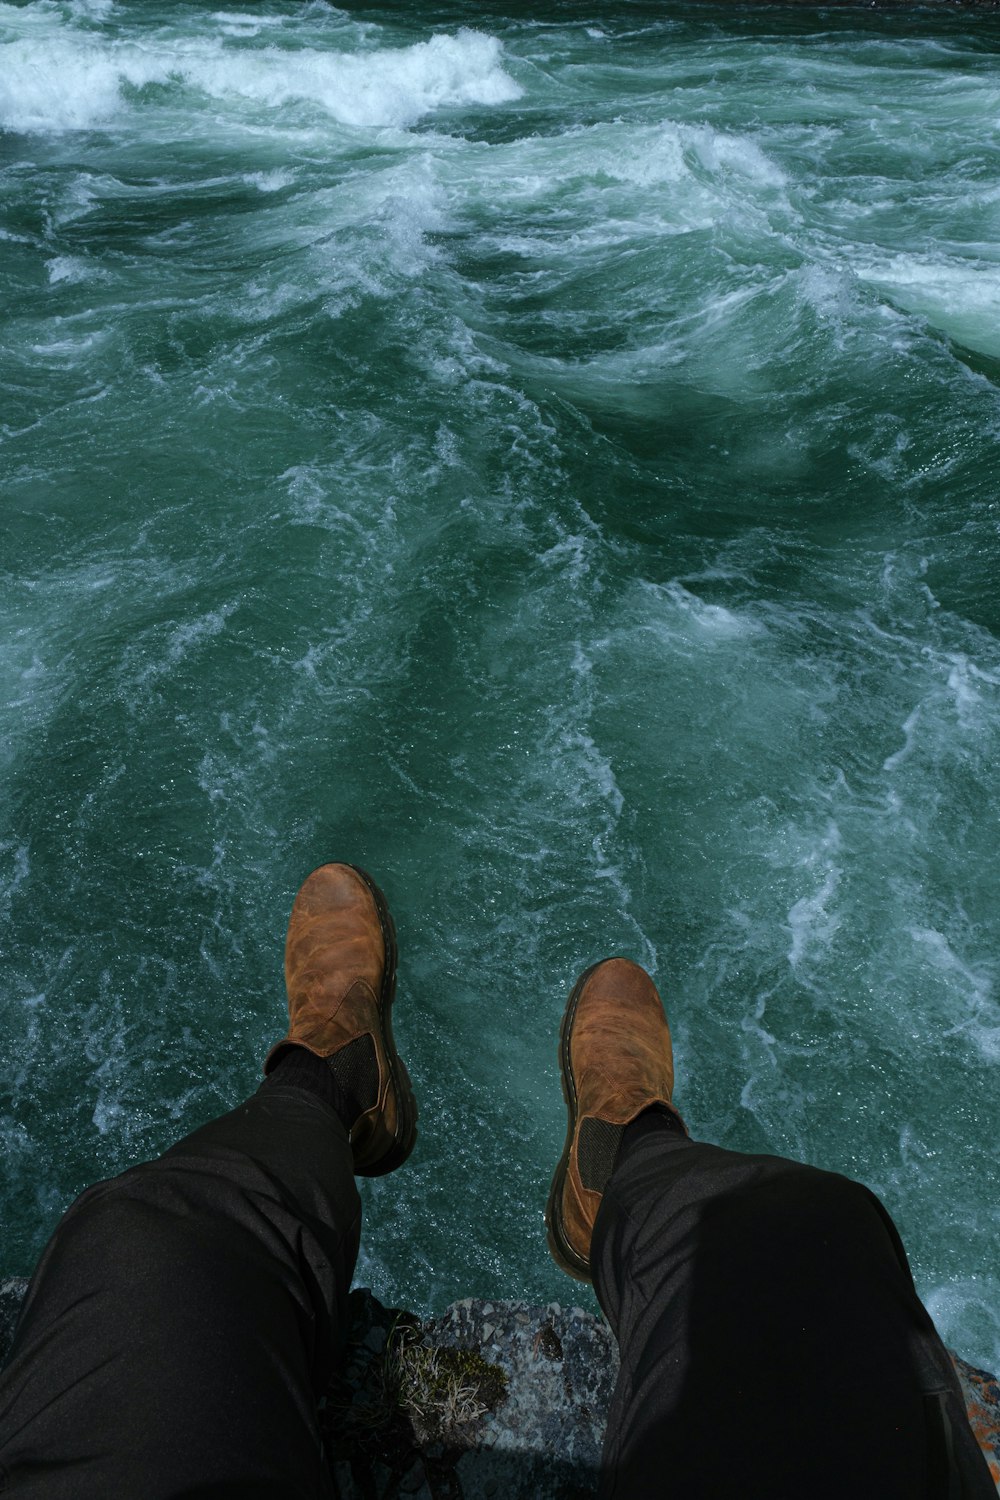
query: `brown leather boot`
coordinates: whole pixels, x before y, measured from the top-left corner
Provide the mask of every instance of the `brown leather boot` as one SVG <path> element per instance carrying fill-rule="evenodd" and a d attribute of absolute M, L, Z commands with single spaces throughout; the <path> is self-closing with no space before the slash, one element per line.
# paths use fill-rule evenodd
<path fill-rule="evenodd" d="M 668 1108 L 683 1129 L 679 1114 L 672 1105 L 673 1065 L 670 1031 L 656 987 L 643 969 L 628 959 L 612 957 L 591 967 L 581 975 L 569 997 L 560 1032 L 559 1064 L 569 1119 L 565 1147 L 552 1182 L 546 1214 L 549 1248 L 557 1264 L 577 1280 L 591 1281 L 590 1250 L 594 1222 L 627 1125 L 652 1104 Z"/>
<path fill-rule="evenodd" d="M 394 924 L 382 893 L 365 871 L 351 865 L 332 863 L 315 870 L 301 886 L 293 906 L 286 939 L 285 971 L 290 1020 L 289 1034 L 270 1049 L 263 1068 L 267 1074 L 291 1046 L 301 1046 L 327 1061 L 344 1092 L 358 1103 L 359 1113 L 350 1129 L 355 1173 L 370 1176 L 385 1174 L 402 1164 L 412 1149 L 416 1136 L 417 1108 L 408 1073 L 394 1046 L 391 1023 L 397 953 Z"/>

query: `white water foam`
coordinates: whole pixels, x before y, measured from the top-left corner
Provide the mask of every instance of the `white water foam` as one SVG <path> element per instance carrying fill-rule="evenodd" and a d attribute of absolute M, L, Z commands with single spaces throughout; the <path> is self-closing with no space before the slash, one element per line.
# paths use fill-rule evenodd
<path fill-rule="evenodd" d="M 112 42 L 63 26 L 16 37 L 0 46 L 0 126 L 13 131 L 63 131 L 107 126 L 128 108 L 124 90 L 179 83 L 218 102 L 239 101 L 267 111 L 303 104 L 318 107 L 340 124 L 357 127 L 404 127 L 439 109 L 472 105 L 498 105 L 518 98 L 522 90 L 504 69 L 499 40 L 468 28 L 406 47 L 354 53 L 240 47 L 209 36 L 143 44 Z"/>
<path fill-rule="evenodd" d="M 244 174 L 243 180 L 250 185 L 254 186 L 263 194 L 275 193 L 291 185 L 295 180 L 295 173 L 287 169 L 279 168 L 268 171 L 258 171 Z"/>
<path fill-rule="evenodd" d="M 901 743 L 882 761 L 883 772 L 895 772 L 921 756 L 933 758 L 945 753 L 950 757 L 961 757 L 963 753 L 988 753 L 1000 706 L 1000 672 L 973 660 L 967 652 L 926 648 L 923 653 L 926 690 L 900 726 Z M 988 639 L 983 639 L 983 660 L 993 656 Z"/>
<path fill-rule="evenodd" d="M 972 256 L 965 258 L 906 253 L 881 261 L 856 260 L 853 268 L 858 279 L 877 289 L 896 305 L 968 348 L 987 355 L 1000 357 L 1000 266 Z"/>
<path fill-rule="evenodd" d="M 964 1035 L 988 1062 L 996 1061 L 1000 1055 L 1000 1011 L 996 999 L 995 961 L 984 959 L 968 961 L 962 958 L 944 933 L 934 928 L 913 926 L 907 930 L 919 953 L 919 961 L 940 976 L 940 985 L 951 1023 L 943 1032 L 943 1036 Z"/>
<path fill-rule="evenodd" d="M 46 270 L 50 284 L 77 284 L 89 281 L 110 279 L 108 271 L 91 264 L 82 257 L 62 255 L 54 257 L 46 263 Z"/>
<path fill-rule="evenodd" d="M 28 844 L 2 840 L 0 844 L 0 912 L 5 918 L 9 916 L 11 905 L 17 891 L 30 874 L 30 858 Z"/>
<path fill-rule="evenodd" d="M 763 210 L 787 209 L 787 176 L 779 164 L 750 135 L 667 119 L 653 125 L 620 119 L 587 126 L 573 125 L 555 135 L 528 136 L 491 149 L 489 156 L 477 163 L 479 181 L 492 199 L 522 208 L 545 199 L 555 182 L 573 186 L 565 201 L 579 213 L 563 243 L 544 233 L 534 239 L 528 221 L 510 232 L 510 246 L 532 247 L 536 253 L 579 256 L 584 251 L 712 226 Z"/>
<path fill-rule="evenodd" d="M 68 0 L 68 9 L 72 15 L 84 20 L 102 22 L 108 20 L 112 15 L 115 9 L 115 0 Z"/>
<path fill-rule="evenodd" d="M 197 652 L 205 643 L 224 633 L 229 617 L 240 608 L 240 600 L 224 602 L 218 609 L 205 612 L 188 621 L 173 622 L 155 631 L 161 642 L 161 651 L 157 654 L 150 650 L 150 640 L 145 640 L 141 654 L 143 664 L 135 674 L 136 685 L 144 685 L 163 674 L 171 671 L 192 652 Z"/>
<path fill-rule="evenodd" d="M 215 98 L 233 95 L 270 108 L 303 101 L 320 106 L 341 124 L 360 127 L 405 126 L 438 109 L 457 106 L 502 104 L 520 96 L 521 90 L 502 67 L 500 42 L 482 33 L 462 29 L 456 36 L 438 35 L 409 47 L 357 54 L 287 53 L 278 51 L 230 53 L 190 60 L 180 75 Z"/>
<path fill-rule="evenodd" d="M 676 579 L 659 588 L 644 582 L 641 586 L 646 590 L 660 592 L 676 606 L 681 618 L 696 627 L 707 643 L 735 638 L 761 634 L 765 627 L 745 614 L 741 615 L 725 607 L 707 602 L 689 590 Z"/>
<path fill-rule="evenodd" d="M 285 17 L 270 15 L 263 12 L 257 14 L 216 12 L 211 19 L 223 34 L 238 37 L 255 37 L 266 29 L 282 27 L 285 23 Z"/>
<path fill-rule="evenodd" d="M 822 952 L 828 949 L 842 922 L 834 905 L 841 874 L 840 866 L 828 861 L 822 866 L 822 882 L 807 895 L 798 899 L 788 911 L 787 921 L 791 942 L 788 952 L 788 962 L 793 971 L 801 977 L 801 970 L 817 950 Z M 823 841 L 824 855 L 827 849 L 839 847 L 839 838 L 833 826 L 832 837 Z M 811 861 L 805 861 L 807 869 L 811 866 Z"/>

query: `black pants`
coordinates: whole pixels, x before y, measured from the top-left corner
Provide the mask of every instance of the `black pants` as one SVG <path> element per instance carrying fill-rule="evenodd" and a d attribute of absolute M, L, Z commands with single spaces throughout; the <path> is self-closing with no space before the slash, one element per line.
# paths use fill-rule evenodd
<path fill-rule="evenodd" d="M 317 1429 L 316 1402 L 334 1368 L 359 1241 L 360 1209 L 346 1130 L 334 1110 L 306 1089 L 269 1085 L 236 1110 L 185 1138 L 161 1158 L 87 1190 L 66 1213 L 42 1257 L 26 1297 L 8 1364 L 0 1382 L 0 1492 L 56 1500 L 144 1500 L 185 1496 L 285 1500 L 332 1496 Z"/>
<path fill-rule="evenodd" d="M 360 1211 L 345 1128 L 332 1108 L 304 1088 L 271 1086 L 151 1162 L 85 1192 L 61 1221 L 33 1277 L 0 1389 L 0 1493 L 60 1500 L 113 1500 L 118 1497 L 327 1497 L 331 1494 L 317 1429 L 316 1402 L 335 1366 L 359 1239 Z M 768 1500 L 996 1497 L 966 1420 L 950 1364 L 915 1294 L 897 1234 L 875 1198 L 850 1181 L 775 1158 L 739 1156 L 659 1130 L 628 1145 L 609 1184 L 594 1238 L 595 1286 L 622 1348 L 622 1371 L 609 1423 L 602 1493 L 622 1499 L 768 1496 Z"/>
<path fill-rule="evenodd" d="M 967 1420 L 961 1388 L 952 1363 L 916 1293 L 899 1234 L 877 1197 L 855 1181 L 777 1157 L 736 1154 L 664 1130 L 635 1139 L 619 1159 L 597 1218 L 592 1251 L 595 1288 L 622 1350 L 622 1369 L 607 1422 L 601 1500 L 720 1500 L 731 1495 L 746 1500 L 996 1500 L 996 1490 Z"/>

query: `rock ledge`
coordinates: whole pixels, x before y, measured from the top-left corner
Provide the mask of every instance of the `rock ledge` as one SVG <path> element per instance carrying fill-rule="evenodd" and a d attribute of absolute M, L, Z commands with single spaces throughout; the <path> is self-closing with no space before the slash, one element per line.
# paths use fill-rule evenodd
<path fill-rule="evenodd" d="M 591 1500 L 595 1492 L 605 1420 L 618 1369 L 617 1347 L 605 1321 L 577 1307 L 466 1299 L 452 1304 L 442 1316 L 424 1321 L 405 1311 L 385 1308 L 365 1289 L 352 1292 L 346 1366 L 330 1387 L 320 1418 L 338 1493 L 344 1500 L 398 1500 Z M 953 1355 L 965 1393 L 970 1420 L 1000 1490 L 1000 1387 L 996 1378 Z M 5 1356 L 26 1282 L 0 1280 L 0 1360 Z"/>

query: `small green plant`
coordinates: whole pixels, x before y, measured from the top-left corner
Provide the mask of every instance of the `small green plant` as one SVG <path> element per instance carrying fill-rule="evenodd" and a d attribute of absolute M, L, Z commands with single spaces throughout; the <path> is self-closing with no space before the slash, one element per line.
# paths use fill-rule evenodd
<path fill-rule="evenodd" d="M 462 1446 L 472 1427 L 507 1396 L 507 1376 L 499 1367 L 488 1362 L 479 1351 L 423 1344 L 411 1328 L 403 1327 L 394 1331 L 387 1345 L 383 1365 L 383 1378 L 387 1402 L 394 1402 L 408 1417 L 418 1444 L 440 1443 L 446 1446 Z"/>
<path fill-rule="evenodd" d="M 348 1348 L 347 1368 L 334 1379 L 328 1391 L 323 1420 L 327 1450 L 331 1462 L 348 1462 L 356 1478 L 368 1476 L 361 1489 L 374 1495 L 375 1474 L 380 1468 L 388 1470 L 394 1484 L 416 1464 L 421 1465 L 434 1494 L 451 1494 L 449 1475 L 459 1457 L 474 1441 L 477 1422 L 506 1399 L 509 1379 L 500 1367 L 487 1361 L 478 1349 L 460 1349 L 424 1343 L 420 1323 L 404 1312 L 391 1325 L 382 1352 L 367 1355 L 361 1343 Z"/>

